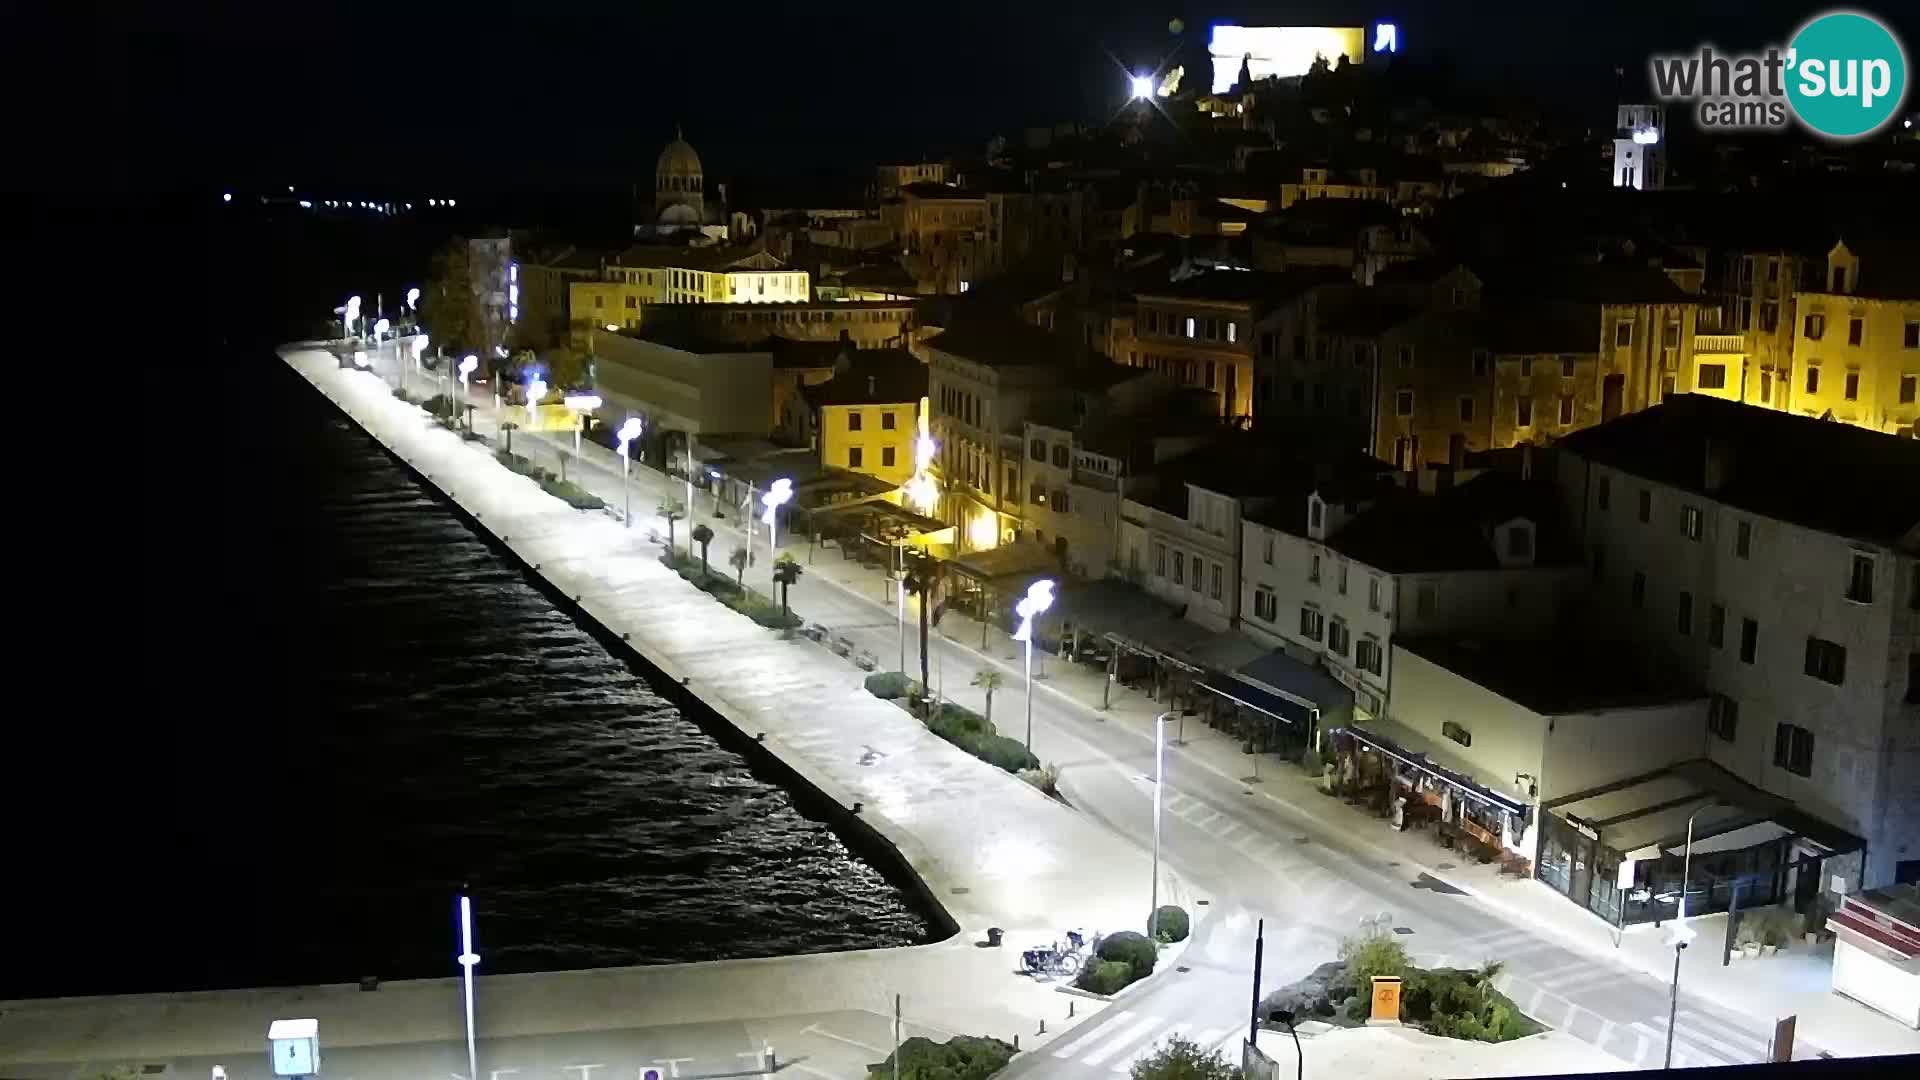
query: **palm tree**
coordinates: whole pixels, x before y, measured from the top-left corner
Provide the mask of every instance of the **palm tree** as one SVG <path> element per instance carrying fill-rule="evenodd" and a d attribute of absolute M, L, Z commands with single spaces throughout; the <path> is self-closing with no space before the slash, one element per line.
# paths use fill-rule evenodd
<path fill-rule="evenodd" d="M 670 556 L 673 552 L 675 544 L 675 522 L 685 516 L 685 508 L 678 498 L 667 498 L 660 501 L 657 507 L 657 512 L 666 519 L 669 527 L 669 542 L 667 550 Z"/>
<path fill-rule="evenodd" d="M 692 528 L 690 535 L 692 540 L 700 546 L 703 579 L 709 576 L 709 546 L 714 537 L 713 530 L 705 524 L 699 524 Z"/>
<path fill-rule="evenodd" d="M 781 601 L 783 620 L 791 618 L 789 603 L 790 588 L 804 572 L 801 566 L 791 554 L 783 553 L 775 560 L 773 571 L 774 581 L 781 586 Z"/>
<path fill-rule="evenodd" d="M 922 689 L 930 687 L 929 656 L 928 646 L 932 597 L 937 585 L 940 572 L 938 562 L 921 552 L 909 560 L 902 587 L 908 593 L 919 597 L 919 642 Z"/>
<path fill-rule="evenodd" d="M 976 671 L 971 681 L 971 685 L 985 690 L 986 700 L 985 719 L 991 724 L 992 701 L 994 693 L 1004 685 L 1004 676 L 997 670 L 983 668 Z"/>
<path fill-rule="evenodd" d="M 730 564 L 736 569 L 737 583 L 744 589 L 744 572 L 749 562 L 749 553 L 745 547 L 736 546 L 732 550 L 729 557 Z"/>
<path fill-rule="evenodd" d="M 499 424 L 499 429 L 504 433 L 505 439 L 505 449 L 508 455 L 512 455 L 512 450 L 511 444 L 512 438 L 512 433 L 518 429 L 518 425 L 510 421 L 506 421 Z"/>

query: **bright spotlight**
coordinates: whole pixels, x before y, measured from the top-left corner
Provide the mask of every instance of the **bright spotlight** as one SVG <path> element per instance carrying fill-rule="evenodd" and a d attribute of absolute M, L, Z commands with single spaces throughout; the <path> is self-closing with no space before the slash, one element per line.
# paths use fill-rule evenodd
<path fill-rule="evenodd" d="M 1136 75 L 1131 77 L 1131 89 L 1132 97 L 1138 99 L 1150 98 L 1153 94 L 1154 88 L 1152 77 L 1142 75 Z"/>

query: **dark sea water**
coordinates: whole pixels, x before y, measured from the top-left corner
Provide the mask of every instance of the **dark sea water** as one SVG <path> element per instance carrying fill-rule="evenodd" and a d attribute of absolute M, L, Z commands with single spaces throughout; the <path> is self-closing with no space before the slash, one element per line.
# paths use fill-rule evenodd
<path fill-rule="evenodd" d="M 118 468 L 144 483 L 144 512 L 127 520 L 119 585 L 138 612 L 115 618 L 129 645 L 73 693 L 104 717 L 72 732 L 82 747 L 48 784 L 39 821 L 13 823 L 62 850 L 9 884 L 33 915 L 9 921 L 0 956 L 0 997 L 187 989 L 453 975 L 455 895 L 471 886 L 484 974 L 904 945 L 927 940 L 932 923 L 911 898 L 799 803 L 656 693 L 648 678 L 581 629 L 257 340 L 160 354 L 218 376 L 187 422 L 207 436 L 128 456 Z"/>

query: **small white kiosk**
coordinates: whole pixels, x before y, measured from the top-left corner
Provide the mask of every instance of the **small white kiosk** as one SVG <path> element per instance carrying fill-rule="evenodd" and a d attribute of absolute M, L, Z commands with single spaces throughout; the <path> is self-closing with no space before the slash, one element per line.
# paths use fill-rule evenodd
<path fill-rule="evenodd" d="M 317 1033 L 317 1018 L 276 1020 L 270 1025 L 268 1036 L 274 1076 L 281 1077 L 311 1077 L 320 1073 L 320 1060 Z"/>

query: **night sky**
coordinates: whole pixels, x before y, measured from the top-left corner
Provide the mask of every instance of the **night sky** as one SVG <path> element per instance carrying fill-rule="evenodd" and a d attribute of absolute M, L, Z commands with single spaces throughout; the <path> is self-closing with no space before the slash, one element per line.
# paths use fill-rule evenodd
<path fill-rule="evenodd" d="M 341 182 L 559 188 L 617 185 L 646 170 L 678 121 L 706 160 L 710 175 L 799 173 L 979 147 L 987 137 L 1039 123 L 1105 118 L 1123 81 L 1109 54 L 1133 66 L 1151 65 L 1183 44 L 1197 59 L 1210 21 L 1310 25 L 1396 20 L 1409 55 L 1446 60 L 1488 89 L 1605 113 L 1618 64 L 1642 84 L 1646 53 L 1712 41 L 1727 48 L 1781 40 L 1803 19 L 1829 5 L 1758 0 L 1596 2 L 1592 0 L 1389 0 L 1383 3 L 1153 4 L 1136 0 L 842 4 L 590 2 L 253 3 L 106 4 L 81 23 L 50 24 L 46 14 L 12 14 L 12 88 L 37 103 L 26 124 L 80 151 L 40 163 L 7 181 L 17 187 L 55 183 L 139 190 Z M 42 33 L 72 40 L 73 51 L 41 49 Z M 1183 39 L 1167 31 L 1173 16 L 1185 19 Z M 1876 14 L 1893 17 L 1902 5 L 1878 4 Z"/>

